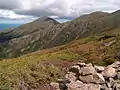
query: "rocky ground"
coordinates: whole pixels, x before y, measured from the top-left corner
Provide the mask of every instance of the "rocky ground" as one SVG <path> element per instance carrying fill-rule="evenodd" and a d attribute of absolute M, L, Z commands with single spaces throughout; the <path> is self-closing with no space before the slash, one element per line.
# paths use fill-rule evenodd
<path fill-rule="evenodd" d="M 51 86 L 53 87 L 53 90 L 120 90 L 120 62 L 118 61 L 114 63 L 113 64 L 106 67 L 102 66 L 97 66 L 90 64 L 92 63 L 88 64 L 82 63 L 78 63 L 74 65 L 70 68 L 68 73 L 65 76 L 65 78 L 59 79 L 58 82 L 51 82 Z"/>

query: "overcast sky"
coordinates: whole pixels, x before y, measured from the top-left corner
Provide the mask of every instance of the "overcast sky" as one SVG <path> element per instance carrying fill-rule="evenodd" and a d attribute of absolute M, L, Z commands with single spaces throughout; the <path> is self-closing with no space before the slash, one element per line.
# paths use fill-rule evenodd
<path fill-rule="evenodd" d="M 24 22 L 28 22 L 33 20 L 39 17 L 46 16 L 50 16 L 50 17 L 58 19 L 60 21 L 66 21 L 79 16 L 84 14 L 96 11 L 112 12 L 117 10 L 120 9 L 120 0 L 0 0 L 0 22 L 2 21 L 16 22 L 20 21 L 20 23 Z"/>

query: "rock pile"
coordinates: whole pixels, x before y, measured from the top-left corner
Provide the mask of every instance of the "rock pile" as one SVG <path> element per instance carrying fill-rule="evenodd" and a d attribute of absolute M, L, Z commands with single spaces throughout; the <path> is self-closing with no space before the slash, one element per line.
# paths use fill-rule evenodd
<path fill-rule="evenodd" d="M 95 66 L 91 64 L 79 63 L 78 63 L 70 68 L 68 73 L 65 75 L 65 79 L 59 79 L 57 83 L 52 82 L 51 85 L 52 86 L 56 89 L 54 90 L 120 90 L 120 62 L 116 61 L 118 62 L 113 63 L 113 64 L 106 67 L 100 66 Z"/>

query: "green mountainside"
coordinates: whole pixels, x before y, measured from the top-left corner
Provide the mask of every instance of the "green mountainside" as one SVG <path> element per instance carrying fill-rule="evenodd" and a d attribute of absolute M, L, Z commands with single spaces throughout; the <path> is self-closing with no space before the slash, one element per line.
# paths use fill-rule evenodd
<path fill-rule="evenodd" d="M 69 67 L 70 67 L 75 63 L 79 62 L 92 63 L 95 65 L 103 65 L 105 66 L 110 64 L 120 59 L 120 18 L 119 20 L 120 12 L 118 11 L 113 13 L 109 13 L 97 12 L 82 16 L 73 20 L 69 22 L 63 23 L 61 24 L 50 18 L 46 17 L 41 18 L 31 23 L 26 24 L 14 29 L 3 31 L 0 32 L 0 55 L 1 59 L 0 64 L 0 89 L 3 90 L 21 90 L 21 88 L 23 88 L 27 90 L 46 90 L 41 88 L 44 87 L 48 88 L 48 84 L 52 81 L 57 81 L 58 78 L 63 78 Z M 10 59 L 5 59 L 5 58 L 9 58 Z"/>

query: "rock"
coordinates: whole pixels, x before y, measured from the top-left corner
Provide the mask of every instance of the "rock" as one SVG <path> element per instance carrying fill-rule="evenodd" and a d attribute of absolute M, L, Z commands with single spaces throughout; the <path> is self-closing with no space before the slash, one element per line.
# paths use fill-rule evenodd
<path fill-rule="evenodd" d="M 111 88 L 111 84 L 110 83 L 106 83 L 107 87 L 110 88 Z"/>
<path fill-rule="evenodd" d="M 116 71 L 115 68 L 109 67 L 105 68 L 105 69 L 102 73 L 103 76 L 106 77 L 114 77 L 116 75 Z"/>
<path fill-rule="evenodd" d="M 100 74 L 97 73 L 93 75 L 81 76 L 79 78 L 80 80 L 85 83 L 92 83 L 101 84 L 105 83 L 105 81 L 104 77 Z"/>
<path fill-rule="evenodd" d="M 111 86 L 113 86 L 115 82 L 116 81 L 112 78 L 109 78 L 109 81 L 108 81 Z"/>
<path fill-rule="evenodd" d="M 85 67 L 87 65 L 84 63 L 79 63 L 75 64 L 78 65 L 81 67 Z"/>
<path fill-rule="evenodd" d="M 120 67 L 119 67 L 115 70 L 118 72 L 120 72 Z"/>
<path fill-rule="evenodd" d="M 113 87 L 113 90 L 120 90 L 120 84 L 115 83 Z"/>
<path fill-rule="evenodd" d="M 88 89 L 87 85 L 82 83 L 76 82 L 72 81 L 74 82 L 72 82 L 68 84 L 67 83 L 68 90 L 88 90 Z"/>
<path fill-rule="evenodd" d="M 73 67 L 69 69 L 69 71 L 74 73 L 78 74 L 80 70 L 80 67 L 77 65 L 73 66 L 71 66 Z"/>
<path fill-rule="evenodd" d="M 104 78 L 101 74 L 97 73 L 93 75 L 94 83 L 99 84 L 105 83 L 105 79 Z"/>
<path fill-rule="evenodd" d="M 80 74 L 84 76 L 85 75 L 90 75 L 96 73 L 96 72 L 94 67 L 82 67 L 80 71 Z"/>
<path fill-rule="evenodd" d="M 67 88 L 66 83 L 59 83 L 60 90 L 68 90 L 68 86 Z"/>
<path fill-rule="evenodd" d="M 69 73 L 65 75 L 66 80 L 67 78 L 71 83 L 71 81 L 75 81 L 77 79 L 75 75 L 77 74 L 70 72 Z"/>
<path fill-rule="evenodd" d="M 94 66 L 96 71 L 99 72 L 100 72 L 104 71 L 104 67 L 102 66 Z"/>
<path fill-rule="evenodd" d="M 120 81 L 120 72 L 117 73 L 117 77 Z"/>
<path fill-rule="evenodd" d="M 88 63 L 90 64 L 86 64 L 86 67 L 93 67 L 92 63 Z"/>
<path fill-rule="evenodd" d="M 99 66 L 94 66 L 94 68 L 92 64 L 90 64 L 80 63 L 76 65 L 73 66 L 65 76 L 65 79 L 59 79 L 58 82 L 60 83 L 51 83 L 51 84 L 55 89 L 56 90 L 120 90 L 120 62 L 116 62 L 112 64 L 107 67 Z"/>
<path fill-rule="evenodd" d="M 59 83 L 51 82 L 50 85 L 56 90 L 60 90 Z"/>
<path fill-rule="evenodd" d="M 90 84 L 88 86 L 88 90 L 100 90 L 100 85 Z"/>
<path fill-rule="evenodd" d="M 120 67 L 120 62 L 118 61 L 117 61 L 111 65 L 109 65 L 109 67 L 116 68 Z"/>
<path fill-rule="evenodd" d="M 80 76 L 79 79 L 84 83 L 93 83 L 94 82 L 93 77 L 93 75 L 89 75 L 85 76 Z"/>

